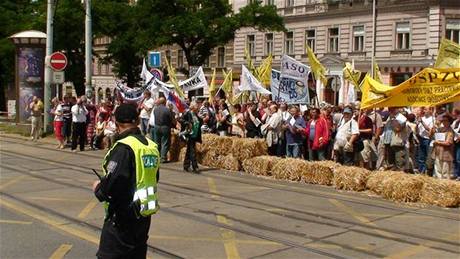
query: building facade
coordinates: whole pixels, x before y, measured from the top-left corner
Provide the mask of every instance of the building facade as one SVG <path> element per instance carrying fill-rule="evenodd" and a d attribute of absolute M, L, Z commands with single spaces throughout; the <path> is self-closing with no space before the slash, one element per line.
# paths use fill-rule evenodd
<path fill-rule="evenodd" d="M 327 0 L 265 0 L 264 4 L 275 4 L 279 14 L 283 16 L 287 32 L 259 32 L 250 28 L 241 29 L 236 35 L 234 42 L 234 66 L 239 67 L 245 63 L 243 50 L 248 49 L 255 62 L 259 62 L 271 52 L 274 57 L 273 69 L 279 68 L 282 54 L 287 54 L 302 62 L 307 64 L 306 45 L 310 46 L 314 51 L 321 62 L 329 71 L 331 78 L 326 86 L 317 87 L 318 96 L 321 100 L 331 103 L 337 103 L 342 99 L 339 95 L 341 87 L 349 87 L 342 77 L 342 70 L 345 62 L 352 62 L 357 70 L 370 71 L 373 46 L 373 27 L 372 0 L 343 0 L 339 1 Z M 380 68 L 384 84 L 396 85 L 404 81 L 422 69 L 431 65 L 435 62 L 440 41 L 443 36 L 458 42 L 460 30 L 460 1 L 406 0 L 379 0 L 377 4 L 375 38 L 375 59 Z M 247 4 L 247 0 L 233 0 L 234 10 L 237 10 Z"/>

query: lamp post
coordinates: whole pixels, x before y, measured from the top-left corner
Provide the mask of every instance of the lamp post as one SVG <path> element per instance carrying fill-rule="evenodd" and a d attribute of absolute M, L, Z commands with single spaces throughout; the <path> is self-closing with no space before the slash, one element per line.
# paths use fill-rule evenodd
<path fill-rule="evenodd" d="M 91 4 L 91 0 L 82 0 L 85 1 L 85 93 L 88 99 L 92 99 L 93 95 L 92 78 L 92 25 Z"/>
<path fill-rule="evenodd" d="M 9 37 L 14 44 L 16 49 L 15 60 L 16 112 L 16 123 L 26 123 L 30 115 L 29 111 L 27 110 L 33 96 L 36 96 L 42 99 L 45 104 L 50 102 L 44 96 L 44 91 L 46 92 L 46 88 L 44 89 L 44 77 L 45 43 L 47 39 L 47 35 L 43 32 L 30 30 L 17 33 Z M 47 110 L 45 110 L 45 117 L 47 113 Z"/>

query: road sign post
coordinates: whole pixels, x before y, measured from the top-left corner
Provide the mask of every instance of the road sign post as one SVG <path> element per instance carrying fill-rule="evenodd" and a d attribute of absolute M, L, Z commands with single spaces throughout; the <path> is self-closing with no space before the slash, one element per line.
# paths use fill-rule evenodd
<path fill-rule="evenodd" d="M 156 68 L 161 67 L 161 53 L 159 52 L 149 51 L 148 56 L 148 62 L 150 67 L 154 67 Z"/>
<path fill-rule="evenodd" d="M 55 52 L 49 56 L 49 66 L 55 71 L 62 71 L 66 68 L 67 64 L 67 59 L 65 55 L 63 53 L 59 52 Z"/>

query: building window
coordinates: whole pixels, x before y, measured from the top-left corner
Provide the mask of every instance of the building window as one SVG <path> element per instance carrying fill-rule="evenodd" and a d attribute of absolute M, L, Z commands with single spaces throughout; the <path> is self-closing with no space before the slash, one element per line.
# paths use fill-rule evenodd
<path fill-rule="evenodd" d="M 177 53 L 177 67 L 181 68 L 184 67 L 184 54 L 183 50 L 178 50 Z"/>
<path fill-rule="evenodd" d="M 273 33 L 269 33 L 265 34 L 265 55 L 267 55 L 267 56 L 272 53 L 273 53 Z"/>
<path fill-rule="evenodd" d="M 315 30 L 306 30 L 305 36 L 306 38 L 306 45 L 314 52 L 316 51 L 315 44 L 315 37 L 316 33 Z"/>
<path fill-rule="evenodd" d="M 329 45 L 329 52 L 338 52 L 339 48 L 339 28 L 330 28 L 328 29 Z"/>
<path fill-rule="evenodd" d="M 286 32 L 285 35 L 285 42 L 284 46 L 285 50 L 285 54 L 292 55 L 290 54 L 294 54 L 294 41 L 293 32 Z"/>
<path fill-rule="evenodd" d="M 362 25 L 360 26 L 353 26 L 353 51 L 356 52 L 362 52 L 364 49 L 364 26 Z"/>
<path fill-rule="evenodd" d="M 249 53 L 250 56 L 253 57 L 255 56 L 255 35 L 247 35 L 247 49 Z"/>
<path fill-rule="evenodd" d="M 269 5 L 274 5 L 274 0 L 265 0 L 265 4 L 268 6 Z"/>
<path fill-rule="evenodd" d="M 402 50 L 406 49 L 410 49 L 410 24 L 411 23 L 407 22 L 396 23 L 396 49 Z"/>
<path fill-rule="evenodd" d="M 286 6 L 287 7 L 293 7 L 295 4 L 295 0 L 285 0 Z"/>
<path fill-rule="evenodd" d="M 225 67 L 225 47 L 219 47 L 217 53 L 217 67 Z"/>
<path fill-rule="evenodd" d="M 459 43 L 460 33 L 460 19 L 448 19 L 446 23 L 446 38 L 453 41 L 457 43 Z"/>

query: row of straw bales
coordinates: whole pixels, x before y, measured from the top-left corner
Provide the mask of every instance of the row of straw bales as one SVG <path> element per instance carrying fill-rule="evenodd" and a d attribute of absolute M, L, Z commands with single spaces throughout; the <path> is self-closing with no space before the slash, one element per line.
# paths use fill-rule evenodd
<path fill-rule="evenodd" d="M 211 134 L 203 134 L 203 144 L 197 144 L 197 158 L 199 163 L 206 166 L 234 171 L 242 170 L 247 173 L 258 176 L 271 177 L 277 179 L 332 186 L 337 189 L 360 192 L 367 191 L 387 199 L 399 202 L 418 202 L 445 207 L 460 207 L 460 183 L 449 180 L 441 180 L 422 175 L 407 174 L 403 172 L 387 171 L 371 171 L 358 167 L 343 166 L 331 161 L 311 162 L 300 159 L 282 158 L 267 155 L 267 145 L 263 139 L 251 139 L 231 137 L 222 137 Z M 171 156 L 182 162 L 185 157 L 185 144 L 173 142 L 171 146 L 174 151 L 170 152 Z"/>

